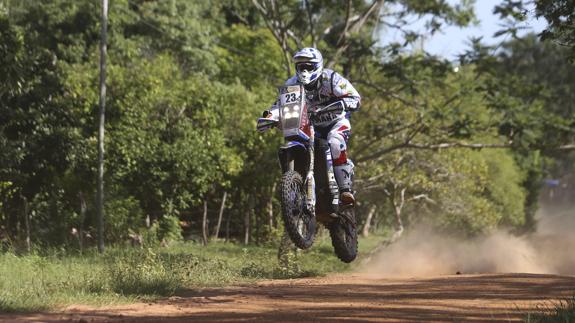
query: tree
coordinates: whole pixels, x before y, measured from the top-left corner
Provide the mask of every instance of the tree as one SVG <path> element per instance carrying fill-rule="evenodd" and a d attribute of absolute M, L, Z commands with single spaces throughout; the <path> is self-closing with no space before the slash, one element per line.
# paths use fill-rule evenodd
<path fill-rule="evenodd" d="M 405 43 L 402 45 L 389 43 L 386 47 L 393 52 L 418 40 L 422 35 L 409 30 L 407 20 L 410 15 L 429 16 L 428 28 L 432 33 L 438 31 L 444 24 L 467 25 L 473 20 L 472 2 L 468 1 L 452 6 L 442 1 L 428 1 L 422 2 L 405 0 L 391 1 L 374 0 L 369 2 L 348 0 L 343 7 L 336 1 L 282 1 L 268 0 L 264 1 L 252 0 L 254 6 L 260 14 L 266 26 L 272 33 L 283 52 L 285 70 L 289 76 L 291 72 L 290 54 L 295 53 L 294 47 L 314 46 L 319 47 L 327 61 L 326 66 L 330 68 L 339 65 L 343 67 L 343 74 L 348 76 L 352 67 L 364 58 L 372 57 L 376 49 L 372 35 L 382 24 L 389 28 L 396 29 L 404 35 Z"/>
<path fill-rule="evenodd" d="M 502 30 L 500 34 L 511 32 L 515 37 L 518 29 L 516 25 L 526 20 L 529 13 L 528 6 L 535 4 L 535 16 L 539 18 L 543 17 L 548 23 L 547 27 L 539 35 L 542 40 L 552 40 L 561 45 L 571 48 L 571 59 L 575 53 L 575 32 L 572 27 L 575 23 L 575 3 L 568 0 L 561 0 L 557 1 L 549 0 L 521 1 L 504 0 L 500 5 L 496 6 L 495 11 L 503 18 L 508 18 L 512 27 Z"/>
<path fill-rule="evenodd" d="M 290 56 L 297 47 L 316 45 L 324 52 L 327 64 L 346 75 L 363 95 L 362 111 L 355 115 L 350 154 L 356 165 L 361 210 L 377 209 L 373 221 L 400 229 L 425 218 L 437 226 L 476 235 L 498 226 L 519 227 L 530 221 L 545 165 L 565 151 L 574 148 L 572 66 L 565 62 L 566 52 L 532 37 L 502 44 L 497 51 L 476 41 L 457 65 L 421 51 L 411 52 L 414 42 L 448 24 L 460 26 L 473 22 L 472 2 L 448 3 L 441 1 L 346 1 L 344 6 L 332 0 L 287 1 L 257 0 L 194 1 L 175 0 L 167 1 L 121 0 L 111 3 L 107 116 L 106 188 L 110 198 L 106 204 L 108 241 L 119 242 L 145 229 L 148 217 L 159 236 L 180 237 L 179 224 L 185 224 L 185 236 L 193 238 L 219 220 L 218 212 L 204 211 L 204 204 L 217 206 L 226 195 L 226 229 L 232 239 L 250 238 L 250 243 L 277 242 L 283 229 L 277 215 L 279 201 L 274 195 L 279 173 L 277 149 L 283 139 L 275 133 L 257 134 L 254 121 L 276 98 L 275 86 L 284 83 L 290 65 Z M 65 244 L 74 238 L 66 234 L 76 227 L 90 233 L 95 225 L 93 200 L 96 174 L 96 130 L 98 27 L 98 5 L 91 0 L 12 2 L 0 8 L 0 224 L 13 239 L 24 241 L 27 218 L 32 243 Z M 404 36 L 400 42 L 377 43 L 373 33 L 395 30 Z M 408 22 L 415 18 L 426 20 L 427 29 L 421 33 L 410 30 Z"/>
<path fill-rule="evenodd" d="M 542 32 L 541 36 L 542 40 L 549 39 L 557 40 L 561 44 L 572 48 L 572 54 L 575 54 L 575 31 L 573 27 L 575 24 L 575 4 L 573 1 L 563 0 L 559 1 L 541 0 L 536 1 L 536 13 L 538 17 L 544 17 L 548 23 L 548 27 Z"/>

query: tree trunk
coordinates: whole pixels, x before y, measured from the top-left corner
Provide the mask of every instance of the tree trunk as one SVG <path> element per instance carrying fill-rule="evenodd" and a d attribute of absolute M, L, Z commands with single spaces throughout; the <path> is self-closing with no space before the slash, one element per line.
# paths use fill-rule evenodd
<path fill-rule="evenodd" d="M 270 198 L 268 202 L 268 212 L 269 230 L 271 231 L 274 226 L 274 220 L 273 203 L 276 187 L 276 183 L 274 183 L 272 187 Z"/>
<path fill-rule="evenodd" d="M 391 243 L 392 243 L 398 240 L 401 236 L 404 230 L 404 228 L 401 217 L 402 208 L 397 206 L 395 208 L 394 206 L 396 224 L 395 225 L 395 231 L 392 236 L 390 242 Z"/>
<path fill-rule="evenodd" d="M 368 237 L 371 224 L 371 222 L 375 213 L 376 209 L 376 205 L 372 205 L 368 213 L 368 215 L 362 230 L 362 233 L 363 237 Z"/>
<path fill-rule="evenodd" d="M 397 187 L 396 187 L 392 196 L 391 197 L 394 208 L 395 218 L 396 222 L 395 225 L 395 231 L 390 239 L 390 243 L 397 241 L 401 236 L 404 230 L 403 221 L 402 223 L 401 215 L 403 207 L 405 204 L 405 196 L 406 188 L 401 189 L 400 194 L 399 192 L 399 197 L 396 196 L 397 191 Z M 398 203 L 397 198 L 399 198 L 399 202 Z"/>
<path fill-rule="evenodd" d="M 254 203 L 253 197 L 250 197 L 249 200 L 248 210 L 249 211 L 245 212 L 244 219 L 244 243 L 245 245 L 249 244 L 250 238 L 250 222 L 251 214 L 252 214 L 255 202 Z"/>
<path fill-rule="evenodd" d="M 231 212 L 228 212 L 228 215 L 226 219 L 226 235 L 225 242 L 227 243 L 229 241 L 230 235 L 230 226 Z"/>
<path fill-rule="evenodd" d="M 83 193 L 81 192 L 79 193 L 80 205 L 80 219 L 78 235 L 78 240 L 80 252 L 81 253 L 83 252 L 84 226 L 85 217 L 87 208 Z"/>
<path fill-rule="evenodd" d="M 227 192 L 224 192 L 221 205 L 218 216 L 218 219 L 214 234 L 212 235 L 213 239 L 217 239 L 219 235 L 220 228 L 223 215 L 223 211 L 224 211 L 227 194 Z"/>
<path fill-rule="evenodd" d="M 24 196 L 23 199 L 24 218 L 25 222 L 25 239 L 26 249 L 28 253 L 31 251 L 31 247 L 30 228 L 30 217 L 28 203 L 27 199 Z"/>
<path fill-rule="evenodd" d="M 104 253 L 104 234 L 103 230 L 104 224 L 104 148 L 105 114 L 106 92 L 106 67 L 107 45 L 107 33 L 108 11 L 108 0 L 102 0 L 101 21 L 101 32 L 100 55 L 100 68 L 99 117 L 98 144 L 98 168 L 97 201 L 97 210 L 98 246 L 99 253 Z"/>
<path fill-rule="evenodd" d="M 254 212 L 254 216 L 256 228 L 256 234 L 255 241 L 256 245 L 259 245 L 260 243 L 261 225 L 261 221 L 260 212 L 255 212 L 255 209 Z"/>
<path fill-rule="evenodd" d="M 21 215 L 17 212 L 7 212 L 6 216 L 7 218 L 7 222 L 5 227 L 4 230 L 6 230 L 7 238 L 8 236 L 11 240 L 15 240 L 18 236 L 20 233 L 19 228 L 21 220 Z"/>
<path fill-rule="evenodd" d="M 249 211 L 245 213 L 244 220 L 244 244 L 246 245 L 249 243 L 250 221 L 251 210 L 249 210 Z"/>
<path fill-rule="evenodd" d="M 207 222 L 207 199 L 204 200 L 203 209 L 202 228 L 202 241 L 204 246 L 208 244 Z"/>

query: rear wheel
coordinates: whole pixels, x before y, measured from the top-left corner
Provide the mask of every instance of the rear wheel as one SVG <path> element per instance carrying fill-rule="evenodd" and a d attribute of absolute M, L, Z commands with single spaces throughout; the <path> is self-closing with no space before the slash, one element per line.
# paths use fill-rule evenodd
<path fill-rule="evenodd" d="M 353 208 L 348 209 L 340 212 L 339 217 L 332 222 L 329 226 L 330 235 L 335 253 L 340 260 L 346 263 L 350 263 L 357 257 L 358 245 L 357 230 L 355 220 L 355 213 Z"/>
<path fill-rule="evenodd" d="M 281 187 L 281 196 L 282 212 L 285 228 L 293 243 L 300 249 L 308 249 L 313 243 L 317 225 L 315 217 L 308 212 L 306 206 L 306 197 L 302 177 L 297 171 L 289 170 L 282 176 Z"/>

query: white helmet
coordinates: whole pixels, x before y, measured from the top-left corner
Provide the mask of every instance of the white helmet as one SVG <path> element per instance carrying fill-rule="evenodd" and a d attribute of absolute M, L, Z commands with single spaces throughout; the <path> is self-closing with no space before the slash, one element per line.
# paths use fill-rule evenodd
<path fill-rule="evenodd" d="M 305 85 L 308 85 L 316 81 L 321 76 L 323 69 L 323 59 L 322 55 L 318 49 L 314 48 L 303 48 L 296 53 L 293 57 L 295 63 L 296 73 L 299 82 Z"/>

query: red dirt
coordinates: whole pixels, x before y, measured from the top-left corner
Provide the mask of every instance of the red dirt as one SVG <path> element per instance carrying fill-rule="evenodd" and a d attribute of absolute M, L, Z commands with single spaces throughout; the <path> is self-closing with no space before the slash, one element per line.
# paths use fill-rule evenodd
<path fill-rule="evenodd" d="M 333 275 L 321 278 L 263 281 L 250 286 L 188 290 L 170 298 L 153 302 L 98 308 L 79 305 L 70 306 L 58 312 L 27 314 L 0 314 L 0 321 L 74 322 L 155 322 L 159 321 L 180 322 L 197 321 L 228 322 L 245 321 L 322 322 L 345 321 L 352 322 L 367 321 L 390 322 L 441 322 L 520 321 L 525 318 L 526 313 L 550 306 L 559 299 L 573 297 L 575 290 L 575 276 L 565 276 L 525 274 L 490 274 L 486 275 L 465 275 L 403 279 L 385 279 L 364 275 Z"/>

